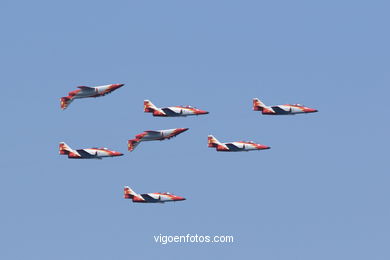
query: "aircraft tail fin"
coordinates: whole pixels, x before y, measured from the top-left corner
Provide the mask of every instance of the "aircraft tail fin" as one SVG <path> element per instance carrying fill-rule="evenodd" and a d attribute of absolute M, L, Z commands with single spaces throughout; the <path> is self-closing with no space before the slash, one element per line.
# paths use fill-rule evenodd
<path fill-rule="evenodd" d="M 67 154 L 72 153 L 74 152 L 73 149 L 72 149 L 64 142 L 60 142 L 59 145 L 59 153 L 63 155 L 69 155 Z"/>
<path fill-rule="evenodd" d="M 142 202 L 146 200 L 141 196 L 141 195 L 134 192 L 129 186 L 125 186 L 124 189 L 124 198 L 127 199 L 133 199 L 133 201 Z"/>
<path fill-rule="evenodd" d="M 265 108 L 267 107 L 264 103 L 257 98 L 253 98 L 253 110 L 256 111 L 261 111 Z"/>
<path fill-rule="evenodd" d="M 139 195 L 135 193 L 129 186 L 125 186 L 124 189 L 124 198 L 127 199 L 131 199 L 135 196 L 137 196 Z"/>
<path fill-rule="evenodd" d="M 208 147 L 216 147 L 221 144 L 213 135 L 208 135 Z"/>
<path fill-rule="evenodd" d="M 62 110 L 66 109 L 73 100 L 73 99 L 67 96 L 68 97 L 62 97 L 60 100 L 61 108 Z"/>
<path fill-rule="evenodd" d="M 158 108 L 149 100 L 144 100 L 144 112 L 155 112 L 153 111 L 158 110 Z"/>
<path fill-rule="evenodd" d="M 128 140 L 128 151 L 132 151 L 137 147 L 140 142 L 139 139 L 130 139 L 132 140 Z"/>

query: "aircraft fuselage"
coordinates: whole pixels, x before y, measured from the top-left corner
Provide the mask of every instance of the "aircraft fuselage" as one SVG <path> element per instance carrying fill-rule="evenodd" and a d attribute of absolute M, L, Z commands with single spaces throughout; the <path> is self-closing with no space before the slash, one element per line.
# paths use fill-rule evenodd
<path fill-rule="evenodd" d="M 252 142 L 247 142 L 239 141 L 241 142 L 237 142 L 223 143 L 221 144 L 216 146 L 216 150 L 218 151 L 227 152 L 233 152 L 250 151 L 261 150 L 270 149 L 270 147 L 268 146 L 263 145 L 254 143 Z"/>
<path fill-rule="evenodd" d="M 299 105 L 279 105 L 277 106 L 265 107 L 261 109 L 263 115 L 290 115 L 307 113 L 311 113 L 318 112 L 316 111 L 318 110 Z"/>

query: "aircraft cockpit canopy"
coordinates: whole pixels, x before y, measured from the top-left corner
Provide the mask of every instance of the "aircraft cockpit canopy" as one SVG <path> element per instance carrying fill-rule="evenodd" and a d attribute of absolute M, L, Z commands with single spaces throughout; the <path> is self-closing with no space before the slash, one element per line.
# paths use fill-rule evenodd
<path fill-rule="evenodd" d="M 184 105 L 181 107 L 187 108 L 191 108 L 195 109 L 195 107 L 188 105 Z"/>

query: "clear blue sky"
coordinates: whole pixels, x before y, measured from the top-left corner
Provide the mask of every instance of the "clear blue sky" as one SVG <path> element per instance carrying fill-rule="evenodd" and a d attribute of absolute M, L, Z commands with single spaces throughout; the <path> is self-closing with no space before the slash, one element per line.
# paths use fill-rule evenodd
<path fill-rule="evenodd" d="M 390 45 L 388 3 L 384 1 L 43 1 L 5 1 L 0 2 L 1 42 L 1 102 L 0 227 L 0 259 L 217 259 L 238 259 L 244 257 L 263 259 L 389 259 L 390 229 L 388 148 L 389 144 Z M 252 97 L 259 97 L 267 104 L 302 103 L 320 110 L 317 114 L 268 118 L 250 110 Z M 59 98 L 80 85 L 99 85 L 124 82 L 126 86 L 103 98 L 77 100 L 65 111 L 60 111 Z M 157 105 L 193 105 L 212 112 L 206 116 L 191 118 L 154 118 L 143 112 L 143 99 L 150 99 Z M 69 160 L 58 155 L 58 144 L 62 140 L 75 148 L 105 146 L 125 153 L 124 157 L 101 160 Z M 138 205 L 122 199 L 123 185 L 129 185 L 139 192 L 169 191 L 188 198 L 185 202 L 160 205 Z M 172 244 L 164 246 L 154 243 L 153 236 L 161 233 L 168 235 L 197 234 L 214 235 L 225 234 L 234 236 L 235 244 Z M 126 151 L 126 141 L 143 130 L 188 127 L 189 131 L 170 141 L 141 144 L 132 154 Z M 213 134 L 222 141 L 253 140 L 271 146 L 271 150 L 247 153 L 219 153 L 207 148 L 207 134 Z"/>

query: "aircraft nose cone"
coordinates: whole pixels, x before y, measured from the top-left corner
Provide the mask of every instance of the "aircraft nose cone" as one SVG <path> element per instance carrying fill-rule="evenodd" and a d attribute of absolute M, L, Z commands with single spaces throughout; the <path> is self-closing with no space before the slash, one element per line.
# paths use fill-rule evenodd
<path fill-rule="evenodd" d="M 179 128 L 180 133 L 187 131 L 189 128 Z"/>
<path fill-rule="evenodd" d="M 311 113 L 318 112 L 318 110 L 310 108 L 306 109 L 306 113 L 307 112 Z"/>
<path fill-rule="evenodd" d="M 123 156 L 125 154 L 118 152 L 116 152 L 116 156 Z"/>
<path fill-rule="evenodd" d="M 121 87 L 125 85 L 123 84 L 113 84 L 113 88 L 116 89 L 120 88 Z"/>
<path fill-rule="evenodd" d="M 263 145 L 261 149 L 272 149 L 270 148 L 272 147 L 268 146 Z"/>
<path fill-rule="evenodd" d="M 186 198 L 178 196 L 176 196 L 176 200 L 182 200 L 180 201 L 186 200 Z"/>
<path fill-rule="evenodd" d="M 204 110 L 199 110 L 199 114 L 209 114 L 209 112 Z"/>

